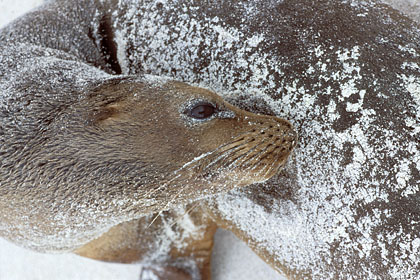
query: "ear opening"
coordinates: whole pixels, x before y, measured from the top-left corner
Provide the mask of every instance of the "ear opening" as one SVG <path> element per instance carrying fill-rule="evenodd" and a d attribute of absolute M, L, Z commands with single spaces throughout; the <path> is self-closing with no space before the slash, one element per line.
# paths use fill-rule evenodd
<path fill-rule="evenodd" d="M 122 99 L 117 99 L 113 100 L 108 100 L 101 103 L 103 104 L 97 104 L 88 116 L 88 118 L 87 123 L 91 125 L 100 125 L 104 124 L 109 121 L 114 120 L 120 115 L 121 110 L 123 106 L 122 103 Z"/>
<path fill-rule="evenodd" d="M 102 108 L 92 114 L 91 117 L 90 123 L 96 125 L 97 125 L 103 122 L 116 116 L 118 111 L 117 110 L 116 108 L 110 107 L 105 107 L 107 108 Z"/>
<path fill-rule="evenodd" d="M 134 92 L 140 90 L 138 89 L 144 87 L 143 83 L 135 81 L 130 77 L 119 77 L 117 78 L 112 78 L 105 80 L 91 88 L 85 99 L 88 110 L 84 112 L 88 112 L 87 123 L 92 124 L 99 124 L 111 119 L 115 119 L 126 108 L 133 98 Z"/>

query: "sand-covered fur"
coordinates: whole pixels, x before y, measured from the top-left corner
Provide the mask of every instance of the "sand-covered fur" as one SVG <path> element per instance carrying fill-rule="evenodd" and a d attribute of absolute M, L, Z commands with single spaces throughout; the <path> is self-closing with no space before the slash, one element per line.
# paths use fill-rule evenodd
<path fill-rule="evenodd" d="M 56 81 L 77 80 L 81 83 L 65 90 L 79 91 L 102 75 L 104 79 L 115 74 L 132 75 L 149 74 L 164 76 L 212 89 L 236 106 L 258 113 L 267 113 L 289 119 L 299 133 L 299 144 L 285 169 L 266 183 L 230 193 L 207 201 L 205 207 L 218 225 L 230 228 L 277 269 L 292 277 L 332 279 L 362 278 L 377 279 L 411 279 L 418 276 L 420 239 L 419 200 L 420 31 L 418 24 L 382 3 L 371 1 L 324 0 L 320 1 L 293 0 L 253 1 L 125 1 L 75 1 L 70 4 L 63 1 L 54 2 L 1 31 L 2 47 L 21 51 L 1 52 L 1 64 L 8 66 L 1 70 L 1 111 L 6 97 L 15 95 L 13 69 L 25 70 L 14 62 L 15 53 L 26 54 L 30 60 L 35 52 L 47 52 L 67 65 L 67 69 L 78 68 L 78 72 L 60 70 L 42 86 L 55 88 Z M 42 77 L 44 69 L 55 69 L 56 58 L 41 67 L 35 59 L 25 73 L 38 73 L 35 77 Z M 41 46 L 26 46 L 20 44 L 31 41 L 41 42 Z M 37 83 L 38 78 L 23 88 Z"/>

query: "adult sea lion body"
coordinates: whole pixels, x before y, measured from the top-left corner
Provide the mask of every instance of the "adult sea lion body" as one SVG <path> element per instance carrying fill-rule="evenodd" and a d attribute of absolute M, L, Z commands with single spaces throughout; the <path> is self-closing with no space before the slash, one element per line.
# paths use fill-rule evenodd
<path fill-rule="evenodd" d="M 33 38 L 12 25 L 0 37 L 28 40 L 41 37 L 44 47 L 56 48 L 65 46 L 68 53 L 109 72 L 128 74 L 148 73 L 206 85 L 225 95 L 237 105 L 256 111 L 270 111 L 293 120 L 300 132 L 300 148 L 281 176 L 242 192 L 237 191 L 208 202 L 207 210 L 218 223 L 232 230 L 249 243 L 259 254 L 284 273 L 292 277 L 311 278 L 382 278 L 411 279 L 418 275 L 420 259 L 419 252 L 419 140 L 420 32 L 417 24 L 385 5 L 371 1 L 241 1 L 194 2 L 190 1 L 100 1 L 55 2 L 40 12 L 27 16 L 20 23 L 29 34 L 37 32 Z M 35 19 L 53 24 L 31 26 Z M 58 31 L 56 40 L 50 40 L 51 28 Z M 94 72 L 98 70 L 83 64 L 80 69 Z M 70 38 L 67 31 L 77 25 Z M 67 18 L 78 23 L 68 26 Z M 113 55 L 101 55 L 101 50 Z M 267 234 L 267 225 L 273 233 Z"/>
<path fill-rule="evenodd" d="M 293 277 L 312 278 L 415 278 L 419 270 L 419 161 L 419 28 L 417 24 L 386 5 L 373 1 L 295 1 L 215 1 L 195 3 L 191 1 L 123 1 L 112 7 L 111 19 L 118 47 L 118 57 L 123 73 L 147 72 L 205 84 L 233 99 L 237 105 L 258 111 L 272 109 L 277 115 L 290 117 L 299 128 L 301 147 L 283 175 L 261 187 L 220 197 L 213 204 L 216 214 L 227 221 L 226 226 L 253 245 L 254 249 L 285 273 Z M 265 230 L 268 221 L 273 232 L 268 236 Z M 244 204 L 254 211 L 243 211 Z"/>

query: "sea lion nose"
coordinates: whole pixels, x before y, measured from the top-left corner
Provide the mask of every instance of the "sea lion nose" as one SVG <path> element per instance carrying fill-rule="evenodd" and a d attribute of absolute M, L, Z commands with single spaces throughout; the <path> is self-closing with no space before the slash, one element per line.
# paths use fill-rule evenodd
<path fill-rule="evenodd" d="M 291 124 L 291 123 L 286 120 L 274 117 L 271 124 L 269 124 L 269 130 L 274 134 L 277 136 L 276 139 L 277 144 L 280 144 L 285 150 L 290 151 L 297 145 L 298 141 L 298 134 L 294 128 Z"/>
<path fill-rule="evenodd" d="M 246 113 L 243 119 L 248 121 L 246 122 L 253 128 L 250 131 L 253 140 L 258 139 L 269 145 L 273 147 L 277 150 L 279 154 L 283 156 L 287 156 L 298 143 L 298 134 L 290 122 L 284 119 L 275 116 L 259 115 L 252 114 Z"/>

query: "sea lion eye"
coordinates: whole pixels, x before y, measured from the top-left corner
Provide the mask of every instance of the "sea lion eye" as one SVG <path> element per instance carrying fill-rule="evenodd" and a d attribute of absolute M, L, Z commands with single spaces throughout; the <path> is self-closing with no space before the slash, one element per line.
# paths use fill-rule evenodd
<path fill-rule="evenodd" d="M 198 119 L 205 119 L 211 117 L 216 111 L 216 109 L 212 104 L 208 103 L 199 103 L 194 106 L 188 111 L 188 115 L 193 118 Z"/>

